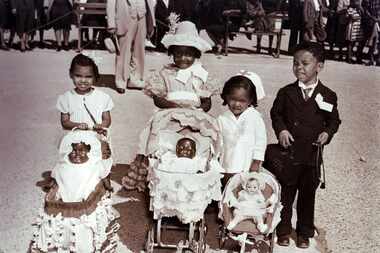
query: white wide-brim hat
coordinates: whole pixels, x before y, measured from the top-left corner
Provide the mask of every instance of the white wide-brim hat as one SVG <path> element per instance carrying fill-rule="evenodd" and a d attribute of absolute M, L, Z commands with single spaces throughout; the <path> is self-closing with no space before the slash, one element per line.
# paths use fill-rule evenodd
<path fill-rule="evenodd" d="M 183 21 L 178 24 L 176 28 L 175 33 L 167 33 L 160 42 L 167 48 L 174 45 L 177 46 L 186 46 L 193 47 L 197 49 L 202 52 L 206 51 L 211 50 L 211 45 L 205 40 L 199 36 L 198 32 L 193 22 L 187 21 Z"/>

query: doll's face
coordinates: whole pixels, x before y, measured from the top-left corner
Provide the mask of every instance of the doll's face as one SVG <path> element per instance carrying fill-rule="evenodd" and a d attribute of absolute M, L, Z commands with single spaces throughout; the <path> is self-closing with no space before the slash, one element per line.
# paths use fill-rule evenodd
<path fill-rule="evenodd" d="M 90 159 L 88 157 L 88 153 L 90 150 L 90 145 L 86 145 L 85 143 L 81 142 L 79 143 L 72 143 L 72 150 L 69 154 L 68 156 L 71 163 L 76 164 L 81 164 L 86 162 Z"/>
<path fill-rule="evenodd" d="M 177 157 L 184 157 L 189 158 L 191 159 L 195 157 L 196 153 L 196 145 L 194 141 L 190 139 L 186 138 L 182 138 L 177 142 L 176 149 L 176 153 Z"/>
<path fill-rule="evenodd" d="M 259 190 L 259 184 L 257 180 L 253 179 L 251 180 L 249 180 L 246 185 L 246 190 L 250 193 L 258 192 Z"/>

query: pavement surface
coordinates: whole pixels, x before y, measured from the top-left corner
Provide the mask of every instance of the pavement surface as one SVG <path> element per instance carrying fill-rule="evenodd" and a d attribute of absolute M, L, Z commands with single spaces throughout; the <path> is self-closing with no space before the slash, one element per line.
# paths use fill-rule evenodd
<path fill-rule="evenodd" d="M 75 51 L 63 52 L 36 49 L 32 52 L 23 53 L 13 50 L 9 52 L 0 51 L 0 110 L 1 114 L 0 135 L 0 215 L 1 219 L 0 234 L 0 252 L 9 253 L 22 253 L 27 251 L 32 234 L 31 225 L 42 206 L 44 193 L 36 184 L 42 177 L 42 173 L 51 170 L 57 158 L 57 145 L 62 132 L 59 122 L 59 114 L 55 107 L 57 96 L 73 86 L 68 73 L 71 59 L 75 55 Z M 380 127 L 379 115 L 380 111 L 380 68 L 349 64 L 333 61 L 327 61 L 319 79 L 338 93 L 338 107 L 342 120 L 342 124 L 332 143 L 325 148 L 325 163 L 327 175 L 327 189 L 317 191 L 315 218 L 316 225 L 321 233 L 316 242 L 326 248 L 317 249 L 322 252 L 351 253 L 372 253 L 379 252 L 380 242 L 380 200 L 380 165 L 379 161 Z M 88 51 L 97 60 L 102 77 L 99 86 L 113 98 L 115 105 L 112 115 L 112 139 L 116 163 L 129 164 L 136 153 L 139 133 L 153 113 L 155 108 L 150 98 L 135 90 L 127 90 L 126 94 L 120 96 L 112 87 L 114 56 L 104 51 Z M 268 142 L 276 142 L 270 123 L 269 112 L 274 98 L 279 88 L 295 80 L 291 71 L 292 57 L 282 55 L 278 60 L 270 56 L 253 54 L 251 43 L 244 37 L 239 37 L 231 46 L 247 49 L 219 57 L 209 53 L 202 56 L 202 61 L 212 75 L 216 76 L 222 81 L 242 69 L 254 71 L 260 75 L 263 81 L 267 96 L 259 104 L 258 110 L 262 112 L 267 128 Z M 143 201 L 123 202 L 129 212 L 123 214 L 128 228 L 123 229 L 129 235 L 122 239 L 125 246 L 136 252 L 143 248 L 146 226 L 151 218 L 147 215 L 143 218 L 146 209 Z M 169 62 L 169 58 L 164 54 L 153 52 L 147 52 L 146 73 L 160 68 L 162 64 Z M 220 97 L 214 97 L 211 114 L 216 115 L 223 110 Z M 308 250 L 294 250 L 294 248 L 281 248 L 277 246 L 274 252 L 311 252 Z M 210 240 L 210 245 L 216 245 L 216 238 Z"/>

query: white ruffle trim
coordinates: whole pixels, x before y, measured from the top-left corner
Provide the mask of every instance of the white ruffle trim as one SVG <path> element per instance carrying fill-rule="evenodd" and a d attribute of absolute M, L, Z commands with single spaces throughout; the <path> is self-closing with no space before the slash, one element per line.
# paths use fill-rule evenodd
<path fill-rule="evenodd" d="M 114 223 L 108 232 L 106 230 L 111 222 L 117 218 L 117 214 L 112 207 L 112 202 L 109 196 L 104 196 L 93 213 L 89 215 L 83 215 L 79 218 L 72 218 L 64 217 L 60 214 L 55 216 L 46 214 L 42 208 L 33 226 L 34 230 L 32 244 L 32 249 L 37 249 L 45 252 L 53 250 L 57 252 L 64 252 L 68 251 L 73 252 L 93 252 L 97 253 L 106 252 L 113 252 L 112 249 L 115 249 L 119 239 L 116 233 L 120 226 L 118 223 Z M 110 244 L 102 250 L 103 243 L 107 240 L 108 237 Z"/>
<path fill-rule="evenodd" d="M 221 198 L 221 184 L 220 179 L 224 176 L 215 170 L 211 170 L 204 173 L 196 174 L 188 174 L 167 172 L 155 169 L 151 169 L 149 173 L 149 184 L 151 200 L 150 207 L 154 214 L 154 218 L 176 216 L 184 223 L 196 222 L 203 218 L 203 213 L 212 200 L 219 201 Z"/>

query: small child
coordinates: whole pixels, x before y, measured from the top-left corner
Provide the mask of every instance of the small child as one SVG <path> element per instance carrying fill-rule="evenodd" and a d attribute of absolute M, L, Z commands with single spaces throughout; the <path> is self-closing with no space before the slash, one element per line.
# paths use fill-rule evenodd
<path fill-rule="evenodd" d="M 115 220 L 118 214 L 114 211 L 110 197 L 111 188 L 108 178 L 112 164 L 101 158 L 101 145 L 94 132 L 84 131 L 70 132 L 63 138 L 60 149 L 61 156 L 51 175 L 53 179 L 50 189 L 45 198 L 44 209 L 40 213 L 34 225 L 35 229 L 32 249 L 38 252 L 48 252 L 52 251 L 65 252 L 98 252 L 107 247 L 109 251 L 116 246 L 118 239 L 116 232 L 119 226 Z"/>
<path fill-rule="evenodd" d="M 61 121 L 62 127 L 66 130 L 70 130 L 74 128 L 78 128 L 82 130 L 92 129 L 101 133 L 105 128 L 109 128 L 111 123 L 111 116 L 110 112 L 114 105 L 110 96 L 97 88 L 93 87 L 94 83 L 99 79 L 98 67 L 92 59 L 82 54 L 78 54 L 72 60 L 70 68 L 70 76 L 74 84 L 75 88 L 66 92 L 58 97 L 57 108 L 61 113 Z"/>
<path fill-rule="evenodd" d="M 211 107 L 211 96 L 216 91 L 215 84 L 213 88 L 212 86 L 216 81 L 209 78 L 208 72 L 204 69 L 199 59 L 202 53 L 211 49 L 209 43 L 200 37 L 194 24 L 188 20 L 183 22 L 178 23 L 173 33 L 169 33 L 165 35 L 161 42 L 168 50 L 168 55 L 173 57 L 173 63 L 165 66 L 159 71 L 153 74 L 149 79 L 145 88 L 145 92 L 152 97 L 156 106 L 160 108 L 201 108 L 207 112 Z"/>
<path fill-rule="evenodd" d="M 263 160 L 267 142 L 266 137 L 266 130 L 265 125 L 260 113 L 255 109 L 258 100 L 262 99 L 265 95 L 260 77 L 255 73 L 247 71 L 241 71 L 240 73 L 230 78 L 225 84 L 221 96 L 223 100 L 223 105 L 228 105 L 228 110 L 219 116 L 218 120 L 220 127 L 223 140 L 223 152 L 221 161 L 226 173 L 236 173 L 252 171 L 258 171 Z"/>
<path fill-rule="evenodd" d="M 296 46 L 294 53 L 293 66 L 293 72 L 298 81 L 281 88 L 278 92 L 270 112 L 273 128 L 281 146 L 293 149 L 293 166 L 285 170 L 289 173 L 287 182 L 280 182 L 282 187 L 281 200 L 284 207 L 281 213 L 281 221 L 277 229 L 277 243 L 282 246 L 288 246 L 292 227 L 291 222 L 293 201 L 298 190 L 297 215 L 297 224 L 296 229 L 297 235 L 296 246 L 300 248 L 309 248 L 309 238 L 314 237 L 314 213 L 315 195 L 319 180 L 319 167 L 317 160 L 319 160 L 317 146 L 313 144 L 325 145 L 329 143 L 338 129 L 340 122 L 337 106 L 337 97 L 335 92 L 322 84 L 318 77 L 319 72 L 323 69 L 325 59 L 323 46 L 315 42 L 305 42 Z"/>
<path fill-rule="evenodd" d="M 272 203 L 267 202 L 262 192 L 265 187 L 265 183 L 261 182 L 258 177 L 252 176 L 242 185 L 243 189 L 238 193 L 237 203 L 234 204 L 233 218 L 227 227 L 227 229 L 231 230 L 239 223 L 244 220 L 249 219 L 253 219 L 256 224 L 257 228 L 261 233 L 265 233 L 268 229 L 268 225 L 264 223 L 264 219 L 267 211 L 267 206 Z"/>

